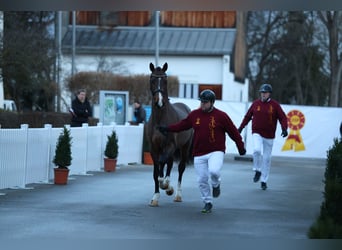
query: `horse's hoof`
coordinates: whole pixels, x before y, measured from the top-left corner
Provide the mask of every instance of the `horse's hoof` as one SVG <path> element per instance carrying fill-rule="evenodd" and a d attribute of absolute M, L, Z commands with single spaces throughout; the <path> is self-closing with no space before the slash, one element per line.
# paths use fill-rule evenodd
<path fill-rule="evenodd" d="M 160 188 L 163 190 L 165 190 L 169 188 L 169 183 L 162 183 L 161 185 L 160 183 Z"/>
<path fill-rule="evenodd" d="M 158 201 L 154 200 L 151 200 L 150 204 L 149 205 L 149 206 L 154 207 L 158 207 Z"/>
<path fill-rule="evenodd" d="M 166 190 L 166 194 L 169 196 L 173 195 L 174 191 L 173 187 L 171 186 L 170 188 Z"/>
<path fill-rule="evenodd" d="M 174 201 L 175 202 L 182 202 L 182 197 L 178 196 L 175 196 Z"/>

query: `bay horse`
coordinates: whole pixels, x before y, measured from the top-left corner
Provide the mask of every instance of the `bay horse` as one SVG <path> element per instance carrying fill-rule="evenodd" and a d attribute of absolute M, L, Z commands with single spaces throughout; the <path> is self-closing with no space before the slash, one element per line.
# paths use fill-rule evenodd
<path fill-rule="evenodd" d="M 163 126 L 175 123 L 185 118 L 191 111 L 189 107 L 183 103 L 177 103 L 171 104 L 168 97 L 167 78 L 166 72 L 169 64 L 165 63 L 162 68 L 160 67 L 155 67 L 151 62 L 149 66 L 151 71 L 150 80 L 150 89 L 152 96 L 152 102 L 151 115 L 146 126 L 146 135 L 149 142 L 151 154 L 153 161 L 153 177 L 155 185 L 155 190 L 149 206 L 158 206 L 158 201 L 160 197 L 160 193 L 159 188 L 166 190 L 166 194 L 170 196 L 173 194 L 174 190 L 170 183 L 170 175 L 176 155 L 179 155 L 178 174 L 178 184 L 174 199 L 175 202 L 182 202 L 181 186 L 182 178 L 186 165 L 190 158 L 192 142 L 193 130 L 191 129 L 177 133 L 167 133 L 167 135 L 162 134 L 157 128 L 158 126 L 163 125 Z M 165 164 L 167 165 L 166 172 L 164 178 L 164 170 Z"/>

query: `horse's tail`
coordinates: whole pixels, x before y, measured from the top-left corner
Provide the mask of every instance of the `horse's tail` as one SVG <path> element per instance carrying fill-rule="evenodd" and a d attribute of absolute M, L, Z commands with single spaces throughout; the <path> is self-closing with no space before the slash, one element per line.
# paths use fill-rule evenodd
<path fill-rule="evenodd" d="M 193 140 L 192 135 L 189 139 L 187 146 L 186 164 L 193 164 L 194 160 L 193 153 Z M 180 161 L 181 159 L 181 147 L 178 147 L 175 151 L 173 155 L 174 160 L 176 161 Z"/>
<path fill-rule="evenodd" d="M 180 150 L 178 147 L 174 153 L 173 157 L 176 162 L 177 160 L 177 162 L 181 160 L 181 157 Z"/>
<path fill-rule="evenodd" d="M 189 143 L 187 155 L 186 162 L 188 165 L 192 165 L 194 163 L 193 148 L 193 134 L 192 134 L 189 140 Z"/>
<path fill-rule="evenodd" d="M 193 154 L 192 153 L 193 147 L 193 143 L 191 140 L 190 148 L 189 146 L 186 158 L 186 164 L 190 164 L 189 165 L 193 164 L 194 160 Z M 181 152 L 179 148 L 177 148 L 176 151 L 175 151 L 173 156 L 175 161 L 180 161 L 181 159 L 181 155 L 180 151 Z"/>
<path fill-rule="evenodd" d="M 193 148 L 193 141 L 191 138 L 191 141 L 188 154 L 187 160 L 187 164 L 193 165 L 192 164 L 194 163 Z"/>

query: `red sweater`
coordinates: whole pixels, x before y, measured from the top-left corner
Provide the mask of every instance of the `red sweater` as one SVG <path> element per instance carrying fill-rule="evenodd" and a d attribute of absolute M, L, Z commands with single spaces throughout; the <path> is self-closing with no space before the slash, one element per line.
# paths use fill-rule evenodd
<path fill-rule="evenodd" d="M 287 117 L 280 105 L 276 100 L 270 99 L 269 101 L 263 102 L 259 99 L 253 102 L 246 114 L 240 126 L 241 130 L 248 124 L 251 119 L 252 121 L 252 133 L 256 133 L 260 134 L 263 138 L 275 138 L 275 134 L 277 122 L 279 120 L 282 129 L 287 131 L 288 126 Z"/>
<path fill-rule="evenodd" d="M 216 151 L 220 151 L 225 152 L 225 133 L 227 132 L 230 138 L 235 142 L 238 149 L 243 150 L 244 148 L 244 144 L 241 136 L 237 129 L 227 114 L 224 112 L 215 108 L 209 113 L 203 112 L 200 108 L 192 111 L 186 118 L 175 124 L 169 125 L 168 127 L 171 132 L 178 132 L 192 128 L 194 129 L 193 150 L 193 156 L 199 156 L 204 155 Z"/>

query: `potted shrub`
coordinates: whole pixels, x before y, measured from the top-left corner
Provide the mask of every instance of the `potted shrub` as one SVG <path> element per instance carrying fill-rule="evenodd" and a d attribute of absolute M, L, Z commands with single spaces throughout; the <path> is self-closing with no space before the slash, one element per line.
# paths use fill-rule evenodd
<path fill-rule="evenodd" d="M 68 166 L 72 165 L 71 164 L 72 159 L 71 150 L 71 143 L 72 138 L 70 133 L 70 129 L 67 129 L 65 125 L 59 136 L 56 144 L 55 155 L 53 159 L 53 163 L 57 166 L 54 169 L 54 173 L 55 177 L 54 182 L 56 184 L 63 185 L 67 184 L 68 177 L 69 171 Z"/>
<path fill-rule="evenodd" d="M 107 135 L 107 141 L 104 153 L 105 156 L 104 161 L 104 169 L 106 172 L 110 172 L 115 171 L 116 167 L 117 160 L 118 154 L 118 138 L 116 133 L 114 129 L 110 135 Z"/>

